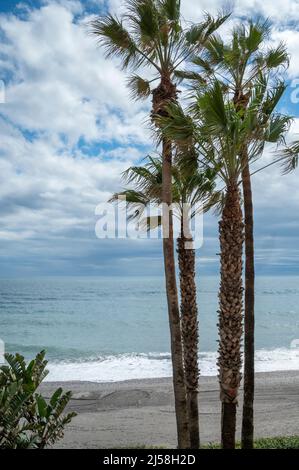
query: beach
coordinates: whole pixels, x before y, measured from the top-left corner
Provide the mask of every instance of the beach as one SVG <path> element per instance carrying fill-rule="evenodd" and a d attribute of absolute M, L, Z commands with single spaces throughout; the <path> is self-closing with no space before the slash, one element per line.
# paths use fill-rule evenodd
<path fill-rule="evenodd" d="M 139 446 L 159 446 L 172 449 L 176 444 L 174 404 L 171 378 L 147 379 L 108 383 L 78 382 L 49 382 L 42 385 L 40 390 L 47 397 L 60 385 L 65 390 L 70 390 L 74 393 L 68 409 L 79 413 L 66 430 L 64 439 L 56 444 L 56 448 L 117 448 L 122 447 L 131 448 Z M 285 436 L 299 434 L 299 371 L 286 371 L 282 372 L 258 373 L 256 377 L 255 424 L 255 436 L 260 437 Z M 202 444 L 220 441 L 220 407 L 217 377 L 200 377 L 200 428 Z M 241 388 L 238 418 L 237 440 L 240 438 L 240 420 L 242 409 L 242 390 Z"/>

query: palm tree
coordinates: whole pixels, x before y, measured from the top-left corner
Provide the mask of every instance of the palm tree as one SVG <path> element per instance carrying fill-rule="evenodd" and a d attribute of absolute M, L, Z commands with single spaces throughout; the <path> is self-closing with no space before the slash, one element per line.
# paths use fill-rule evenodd
<path fill-rule="evenodd" d="M 200 209 L 207 210 L 218 201 L 218 193 L 214 191 L 215 174 L 209 169 L 201 170 L 196 159 L 192 159 L 188 167 L 177 165 L 172 166 L 172 194 L 174 215 L 179 219 L 180 231 L 177 241 L 177 248 L 179 265 L 181 301 L 180 305 L 183 345 L 183 350 L 186 392 L 187 396 L 187 408 L 190 442 L 190 447 L 196 449 L 200 447 L 199 430 L 198 391 L 199 384 L 198 347 L 198 312 L 196 294 L 195 269 L 195 253 L 192 236 L 190 229 L 190 222 Z M 162 203 L 162 178 L 163 168 L 162 159 L 149 157 L 148 163 L 144 166 L 131 167 L 124 174 L 124 179 L 128 185 L 133 185 L 133 189 L 129 188 L 113 196 L 111 201 L 124 200 L 130 211 L 129 219 L 138 219 L 147 230 L 155 229 L 161 224 L 162 216 L 144 216 L 145 208 L 151 204 L 158 206 Z M 202 204 L 199 210 L 197 205 Z"/>
<path fill-rule="evenodd" d="M 243 156 L 242 151 L 245 143 L 248 150 L 249 163 L 257 159 L 263 150 L 265 140 L 274 141 L 286 130 L 289 119 L 283 116 L 274 115 L 264 123 L 264 112 L 271 103 L 271 95 L 267 94 L 260 83 L 252 89 L 248 105 L 245 110 L 237 110 L 229 92 L 222 82 L 216 81 L 197 94 L 189 111 L 192 115 L 186 115 L 180 106 L 173 104 L 168 107 L 169 117 L 162 118 L 160 123 L 164 133 L 180 145 L 184 142 L 194 143 L 204 163 L 217 172 L 225 187 L 225 195 L 223 199 L 222 215 L 219 227 L 220 249 L 221 247 L 220 262 L 219 320 L 219 357 L 218 361 L 219 371 L 220 395 L 222 406 L 221 440 L 223 448 L 235 448 L 236 411 L 241 375 L 241 350 L 243 295 L 242 274 L 242 252 L 244 236 L 244 228 L 239 186 L 243 168 Z"/>
<path fill-rule="evenodd" d="M 288 65 L 288 57 L 284 44 L 280 44 L 276 47 L 265 51 L 265 42 L 269 38 L 270 28 L 268 21 L 257 21 L 256 23 L 250 22 L 248 26 L 244 25 L 237 26 L 233 31 L 230 43 L 225 45 L 219 36 L 214 36 L 207 45 L 205 61 L 212 67 L 215 74 L 220 78 L 219 72 L 233 94 L 236 110 L 244 110 L 248 105 L 252 88 L 262 74 L 266 81 L 265 85 L 271 87 L 271 78 L 280 67 Z M 242 448 L 253 448 L 254 428 L 253 412 L 254 398 L 254 333 L 255 317 L 254 313 L 255 295 L 254 234 L 253 200 L 252 195 L 251 180 L 247 147 L 244 145 L 240 152 L 242 159 L 242 180 L 244 204 L 245 226 L 245 302 L 244 325 L 244 391 L 242 429 Z M 267 119 L 273 110 L 272 106 L 271 111 L 267 110 Z M 276 105 L 282 94 L 278 93 Z M 283 85 L 279 91 L 284 92 Z"/>
<path fill-rule="evenodd" d="M 177 101 L 177 89 L 175 81 L 175 72 L 181 64 L 193 54 L 198 54 L 209 38 L 228 17 L 224 15 L 214 19 L 208 14 L 202 23 L 191 26 L 188 30 L 184 30 L 181 24 L 180 0 L 126 0 L 127 11 L 120 19 L 111 15 L 98 18 L 91 23 L 91 31 L 106 50 L 107 57 L 115 56 L 119 58 L 124 69 L 129 68 L 134 72 L 129 81 L 132 92 L 135 98 L 147 98 L 152 92 L 152 120 L 157 123 L 156 116 L 164 116 L 168 103 Z M 190 444 L 188 430 L 186 398 L 183 363 L 182 339 L 175 269 L 175 258 L 173 238 L 173 218 L 171 208 L 172 201 L 171 178 L 172 156 L 171 142 L 167 138 L 163 138 L 162 145 L 163 167 L 162 171 L 163 229 L 163 249 L 171 344 L 175 401 L 178 441 L 179 448 L 188 448 Z M 136 71 L 142 67 L 149 67 L 150 80 L 146 80 L 137 75 Z M 151 85 L 156 79 L 160 83 L 151 91 Z"/>
<path fill-rule="evenodd" d="M 233 95 L 233 99 L 237 110 L 245 110 L 248 105 L 252 88 L 262 77 L 266 87 L 277 89 L 276 80 L 272 83 L 280 68 L 288 65 L 288 57 L 285 47 L 282 43 L 275 47 L 267 49 L 264 45 L 269 38 L 271 29 L 269 21 L 259 21 L 255 23 L 251 22 L 247 25 L 242 24 L 233 29 L 231 41 L 226 45 L 219 36 L 215 35 L 206 43 L 206 50 L 204 60 L 199 63 L 206 72 L 206 77 L 215 76 L 225 84 Z M 254 221 L 251 179 L 247 148 L 244 144 L 242 151 L 242 179 L 245 221 L 245 283 L 244 344 L 244 392 L 242 430 L 242 448 L 253 448 L 254 428 L 253 416 L 254 394 L 254 337 L 255 317 L 254 313 L 255 297 L 254 233 Z M 277 100 L 274 104 L 276 106 L 285 87 L 280 86 L 276 96 Z M 265 109 L 265 121 L 273 111 L 273 104 L 271 109 Z M 198 65 L 198 58 L 193 62 Z"/>

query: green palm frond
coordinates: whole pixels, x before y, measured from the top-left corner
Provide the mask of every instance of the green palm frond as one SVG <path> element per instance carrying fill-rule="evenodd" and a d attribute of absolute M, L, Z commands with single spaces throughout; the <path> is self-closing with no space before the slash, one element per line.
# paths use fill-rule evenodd
<path fill-rule="evenodd" d="M 223 63 L 225 56 L 226 47 L 221 36 L 217 34 L 213 34 L 209 39 L 205 45 L 204 56 L 203 60 L 199 57 L 195 57 L 192 62 L 197 66 L 206 68 L 207 66 L 204 64 L 208 64 L 208 72 L 211 71 L 213 66 L 217 66 Z"/>
<path fill-rule="evenodd" d="M 157 116 L 157 121 L 158 125 L 161 130 L 162 134 L 171 140 L 176 142 L 179 146 L 188 147 L 192 143 L 194 136 L 195 129 L 194 122 L 190 116 L 185 113 L 183 109 L 178 103 L 172 103 L 167 106 L 167 116 Z"/>
<path fill-rule="evenodd" d="M 230 13 L 226 14 L 219 14 L 217 18 L 213 18 L 210 14 L 206 13 L 203 22 L 197 24 L 193 24 L 190 28 L 185 34 L 186 40 L 189 45 L 196 45 L 201 48 L 205 46 L 214 33 L 221 27 L 230 16 Z"/>
<path fill-rule="evenodd" d="M 224 101 L 224 97 L 221 84 L 219 81 L 215 81 L 214 85 L 204 94 L 198 98 L 198 105 L 204 115 L 205 119 L 205 126 L 210 129 L 210 133 L 216 133 L 220 132 L 225 129 L 228 124 L 228 109 Z"/>
<path fill-rule="evenodd" d="M 174 72 L 175 77 L 181 80 L 190 80 L 198 82 L 196 83 L 201 83 L 202 85 L 206 84 L 206 79 L 202 76 L 204 75 L 194 72 L 196 71 L 190 71 L 178 70 Z"/>
<path fill-rule="evenodd" d="M 105 16 L 107 17 L 101 17 L 92 21 L 90 24 L 91 28 L 91 33 L 97 38 L 100 45 L 104 47 L 107 57 L 115 56 L 121 59 L 123 68 L 127 68 L 129 66 L 139 66 L 144 62 L 144 58 L 139 55 L 137 50 L 137 46 L 129 32 L 124 26 L 123 22 L 117 18 L 110 15 Z"/>
<path fill-rule="evenodd" d="M 125 203 L 128 210 L 128 220 L 139 220 L 139 228 L 149 231 L 155 229 L 160 226 L 162 221 L 160 215 L 145 215 L 146 209 L 150 204 L 159 207 L 162 202 L 162 157 L 155 158 L 150 156 L 144 166 L 129 168 L 123 175 L 124 181 L 130 186 L 123 191 L 115 194 L 111 197 L 110 202 L 120 201 Z M 187 166 L 177 157 L 176 162 L 172 168 L 172 197 L 176 215 L 180 217 L 182 205 L 187 203 L 194 207 L 201 202 L 206 212 L 216 201 L 215 196 L 215 191 L 217 172 L 209 168 L 202 168 L 197 159 L 194 158 L 191 165 Z M 191 148 L 190 153 L 195 152 Z"/>
<path fill-rule="evenodd" d="M 165 15 L 167 19 L 173 23 L 178 23 L 180 19 L 180 15 L 181 1 L 179 0 L 160 0 L 159 3 L 161 13 Z"/>
<path fill-rule="evenodd" d="M 243 49 L 249 56 L 258 50 L 261 45 L 269 36 L 271 29 L 271 24 L 269 19 L 264 20 L 258 19 L 256 22 L 250 21 L 247 29 L 246 26 L 242 26 L 240 32 L 239 39 L 242 45 Z"/>
<path fill-rule="evenodd" d="M 116 193 L 107 201 L 110 202 L 124 201 L 128 204 L 145 205 L 147 205 L 149 201 L 147 197 L 140 191 L 139 191 L 127 189 L 126 190 Z"/>
<path fill-rule="evenodd" d="M 129 90 L 130 90 L 132 99 L 136 100 L 140 99 L 141 100 L 147 99 L 150 96 L 151 92 L 150 81 L 146 80 L 141 77 L 137 75 L 133 75 L 128 78 L 127 83 Z"/>
<path fill-rule="evenodd" d="M 299 157 L 299 141 L 295 141 L 288 147 L 283 151 L 283 156 L 285 157 L 282 162 L 282 165 L 283 173 L 286 174 L 290 173 L 298 167 Z"/>
<path fill-rule="evenodd" d="M 139 39 L 139 45 L 144 48 L 149 50 L 153 50 L 155 42 L 160 32 L 160 14 L 155 1 L 151 0 L 127 0 L 126 4 L 128 12 L 125 16 L 129 21 L 130 24 L 133 29 L 135 34 Z"/>
<path fill-rule="evenodd" d="M 264 138 L 265 142 L 281 144 L 281 143 L 285 143 L 285 136 L 289 130 L 292 122 L 292 117 L 286 116 L 280 114 L 276 114 L 271 116 L 268 123 L 265 134 Z"/>
<path fill-rule="evenodd" d="M 207 14 L 201 23 L 193 26 L 187 31 L 182 28 L 181 21 L 181 0 L 126 0 L 126 12 L 119 18 L 110 14 L 93 20 L 90 24 L 92 34 L 97 38 L 99 43 L 105 49 L 107 57 L 114 56 L 120 59 L 123 68 L 130 68 L 135 73 L 140 66 L 150 66 L 156 74 L 156 78 L 169 77 L 173 79 L 174 72 L 189 58 L 200 51 L 208 40 L 226 20 L 229 15 L 220 14 L 215 18 Z M 133 81 L 129 80 L 129 84 L 139 91 L 141 86 L 141 96 L 145 98 L 149 95 L 149 89 L 135 77 Z"/>
<path fill-rule="evenodd" d="M 256 60 L 258 67 L 264 67 L 268 69 L 275 69 L 279 67 L 287 67 L 289 64 L 289 55 L 286 48 L 285 44 L 281 42 L 277 47 L 269 49 L 265 54 L 258 54 Z"/>

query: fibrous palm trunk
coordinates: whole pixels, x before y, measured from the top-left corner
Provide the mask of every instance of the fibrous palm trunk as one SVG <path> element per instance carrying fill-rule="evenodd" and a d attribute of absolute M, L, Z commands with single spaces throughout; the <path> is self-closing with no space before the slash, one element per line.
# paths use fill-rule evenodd
<path fill-rule="evenodd" d="M 172 202 L 172 153 L 171 142 L 164 138 L 162 144 L 162 156 L 163 160 L 162 175 L 162 194 L 163 210 L 162 217 L 163 221 L 162 225 L 163 231 L 163 250 L 167 297 L 171 347 L 174 391 L 178 441 L 178 447 L 182 449 L 190 447 L 187 410 L 186 393 L 183 360 L 183 350 L 179 305 L 176 279 L 175 260 L 173 230 L 173 217 L 171 208 Z M 155 115 L 165 115 L 166 111 L 166 107 L 169 102 L 175 100 L 177 96 L 175 84 L 174 86 L 168 77 L 163 77 L 160 84 L 153 92 L 153 119 L 155 119 Z"/>
<path fill-rule="evenodd" d="M 200 445 L 199 426 L 198 396 L 199 380 L 198 353 L 198 315 L 196 295 L 195 270 L 195 251 L 193 248 L 193 241 L 191 237 L 186 238 L 182 232 L 181 236 L 178 240 L 178 253 L 180 277 L 181 307 L 181 315 L 183 342 L 184 358 L 185 377 L 187 397 L 187 406 L 189 427 L 190 439 L 190 447 L 193 449 L 198 449 Z"/>
<path fill-rule="evenodd" d="M 254 430 L 253 410 L 254 402 L 254 333 L 255 317 L 254 313 L 255 291 L 254 247 L 254 231 L 253 208 L 250 171 L 247 157 L 242 174 L 245 221 L 245 254 L 246 258 L 245 265 L 245 299 L 244 332 L 245 336 L 244 353 L 244 397 L 243 406 L 242 429 L 242 448 L 253 448 Z"/>
<path fill-rule="evenodd" d="M 219 224 L 219 228 L 221 255 L 221 279 L 219 297 L 219 356 L 218 360 L 220 391 L 220 397 L 222 404 L 221 433 L 222 448 L 235 448 L 236 414 L 236 409 L 238 401 L 238 394 L 241 378 L 241 350 L 243 295 L 242 272 L 242 254 L 244 231 L 243 217 L 240 202 L 240 194 L 237 182 L 233 181 L 228 186 L 221 220 Z"/>

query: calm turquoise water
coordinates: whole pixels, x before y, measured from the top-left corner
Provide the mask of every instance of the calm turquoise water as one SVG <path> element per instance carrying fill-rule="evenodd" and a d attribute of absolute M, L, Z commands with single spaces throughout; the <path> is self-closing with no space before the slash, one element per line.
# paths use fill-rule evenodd
<path fill-rule="evenodd" d="M 0 280 L 0 337 L 5 343 L 7 351 L 17 351 L 29 358 L 42 349 L 46 349 L 49 361 L 54 364 L 70 364 L 69 368 L 83 362 L 106 364 L 105 378 L 109 379 L 109 371 L 118 365 L 121 370 L 135 366 L 135 373 L 138 377 L 138 368 L 147 367 L 142 363 L 147 359 L 151 360 L 150 368 L 169 366 L 169 338 L 163 278 L 114 278 L 63 278 L 8 280 Z M 263 357 L 273 350 L 272 359 L 279 350 L 289 351 L 291 342 L 299 337 L 299 277 L 259 277 L 257 281 L 256 320 L 256 345 L 258 350 L 266 350 Z M 217 348 L 217 297 L 218 281 L 216 276 L 198 280 L 200 315 L 200 348 L 203 357 L 215 363 L 215 352 Z"/>

